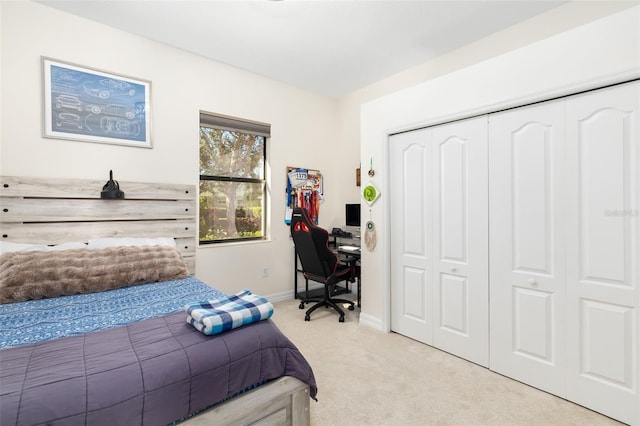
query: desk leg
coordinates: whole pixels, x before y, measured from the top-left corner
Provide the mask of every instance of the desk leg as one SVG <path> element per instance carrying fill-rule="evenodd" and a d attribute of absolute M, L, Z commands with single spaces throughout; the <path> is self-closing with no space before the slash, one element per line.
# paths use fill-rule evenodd
<path fill-rule="evenodd" d="M 298 299 L 298 290 L 297 292 L 298 286 L 298 258 L 296 250 L 294 248 L 294 299 Z"/>
<path fill-rule="evenodd" d="M 308 277 L 307 279 L 305 275 L 305 299 L 307 300 L 309 299 L 308 288 Z"/>

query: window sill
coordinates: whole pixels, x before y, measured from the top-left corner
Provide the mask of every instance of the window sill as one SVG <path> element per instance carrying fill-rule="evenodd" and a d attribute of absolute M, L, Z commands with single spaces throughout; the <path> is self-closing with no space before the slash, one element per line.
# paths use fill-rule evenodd
<path fill-rule="evenodd" d="M 268 239 L 255 240 L 241 241 L 236 241 L 222 242 L 216 243 L 202 244 L 198 243 L 198 249 L 204 249 L 237 246 L 250 245 L 270 243 L 272 241 Z"/>

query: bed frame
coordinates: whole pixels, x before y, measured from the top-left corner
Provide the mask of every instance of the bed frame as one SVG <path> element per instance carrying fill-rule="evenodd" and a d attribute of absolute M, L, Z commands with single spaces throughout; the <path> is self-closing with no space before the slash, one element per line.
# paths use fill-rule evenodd
<path fill-rule="evenodd" d="M 190 418 L 182 424 L 190 426 L 221 425 L 290 425 L 294 426 L 310 424 L 310 399 L 308 386 L 297 379 L 289 376 L 285 376 L 248 392 Z"/>
<path fill-rule="evenodd" d="M 0 240 L 18 243 L 46 244 L 50 245 L 68 242 L 85 242 L 91 239 L 107 237 L 173 237 L 191 273 L 195 274 L 195 255 L 197 239 L 197 187 L 192 185 L 130 182 L 119 182 L 120 189 L 125 192 L 125 198 L 114 200 L 100 199 L 100 193 L 107 179 L 97 180 L 0 176 Z M 209 424 L 262 425 L 310 425 L 309 386 L 294 378 L 285 376 L 229 400 L 186 420 L 183 424 L 193 426 Z"/>
<path fill-rule="evenodd" d="M 195 273 L 196 221 L 196 187 L 192 185 L 161 184 L 120 182 L 120 187 L 125 193 L 125 199 L 100 199 L 100 193 L 106 181 L 91 180 L 14 177 L 2 176 L 0 180 L 0 199 L 2 206 L 0 217 L 2 241 L 53 245 L 66 242 L 85 242 L 92 238 L 109 237 L 174 237 L 178 248 L 191 273 Z"/>

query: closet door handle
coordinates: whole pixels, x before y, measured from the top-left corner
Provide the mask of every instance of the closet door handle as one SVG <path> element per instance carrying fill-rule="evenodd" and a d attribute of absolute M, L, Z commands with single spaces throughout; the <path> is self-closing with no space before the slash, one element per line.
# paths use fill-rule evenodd
<path fill-rule="evenodd" d="M 456 273 L 457 272 L 457 268 L 455 267 L 451 267 L 450 270 L 452 273 Z"/>
<path fill-rule="evenodd" d="M 528 281 L 528 282 L 530 285 L 535 287 L 538 284 L 536 280 L 532 278 L 531 277 Z"/>

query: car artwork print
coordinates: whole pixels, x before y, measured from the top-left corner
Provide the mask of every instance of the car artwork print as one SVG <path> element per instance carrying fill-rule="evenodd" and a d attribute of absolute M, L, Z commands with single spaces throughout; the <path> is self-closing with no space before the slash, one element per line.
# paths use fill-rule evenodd
<path fill-rule="evenodd" d="M 91 142 L 111 143 L 145 147 L 151 147 L 150 132 L 150 82 L 115 75 L 49 59 L 43 57 L 44 85 L 45 137 L 79 140 Z"/>

